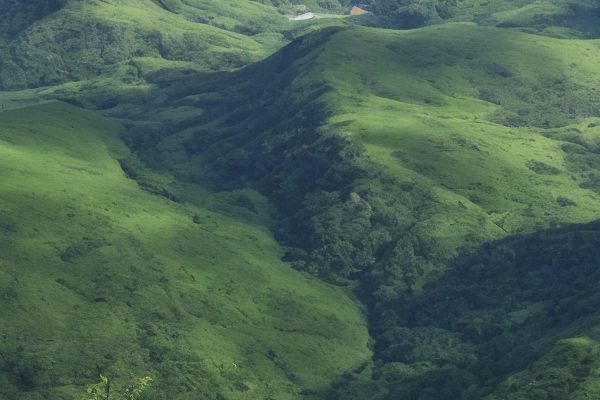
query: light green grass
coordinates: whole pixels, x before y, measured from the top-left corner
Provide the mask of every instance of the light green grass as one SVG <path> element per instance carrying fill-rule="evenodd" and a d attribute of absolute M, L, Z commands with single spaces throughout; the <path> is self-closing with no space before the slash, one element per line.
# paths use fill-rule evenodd
<path fill-rule="evenodd" d="M 600 195 L 584 186 L 588 175 L 595 167 L 581 168 L 569 163 L 564 146 L 570 141 L 597 143 L 600 132 L 593 122 L 598 120 L 599 102 L 593 91 L 600 86 L 600 52 L 595 41 L 560 40 L 497 29 L 452 24 L 405 32 L 364 29 L 345 30 L 332 36 L 306 79 L 323 79 L 333 86 L 333 91 L 324 96 L 334 113 L 325 129 L 355 138 L 364 144 L 371 159 L 385 166 L 402 181 L 414 181 L 433 188 L 438 196 L 438 202 L 430 205 L 430 226 L 442 240 L 456 246 L 473 236 L 488 239 L 560 223 L 585 222 L 600 217 Z M 567 198 L 575 203 L 565 207 L 558 198 Z M 550 166 L 550 172 L 536 170 L 535 165 Z"/>
<path fill-rule="evenodd" d="M 39 95 L 39 91 L 34 89 L 29 90 L 15 91 L 0 91 L 0 112 L 15 109 L 26 107 L 44 102 L 50 101 L 49 100 L 45 100 Z"/>
<path fill-rule="evenodd" d="M 158 398 L 179 399 L 218 398 L 229 399 L 298 399 L 302 390 L 319 392 L 333 379 L 369 358 L 365 322 L 353 301 L 341 291 L 295 271 L 279 260 L 282 252 L 266 230 L 268 212 L 229 209 L 228 215 L 246 214 L 263 222 L 249 222 L 210 210 L 215 203 L 224 204 L 203 190 L 187 188 L 182 205 L 141 190 L 135 181 L 126 178 L 116 159 L 131 157 L 117 136 L 122 129 L 117 123 L 61 103 L 53 103 L 0 113 L 0 175 L 3 189 L 0 199 L 0 355 L 0 397 L 9 399 L 67 399 L 102 372 L 115 377 L 147 374 L 155 376 Z M 257 196 L 247 192 L 246 197 L 261 203 Z M 154 177 L 168 183 L 169 177 Z"/>

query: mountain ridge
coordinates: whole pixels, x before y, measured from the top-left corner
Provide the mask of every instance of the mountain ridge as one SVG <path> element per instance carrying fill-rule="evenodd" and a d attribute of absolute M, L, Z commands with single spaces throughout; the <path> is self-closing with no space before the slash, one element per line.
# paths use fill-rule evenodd
<path fill-rule="evenodd" d="M 170 12 L 147 0 L 122 0 L 110 2 L 71 2 L 57 13 L 23 20 L 23 32 L 63 32 L 46 43 L 39 37 L 20 53 L 35 71 L 32 81 L 14 79 L 1 68 L 12 88 L 51 85 L 18 92 L 1 92 L 0 140 L 5 177 L 0 230 L 9 262 L 0 263 L 0 302 L 7 311 L 0 347 L 0 394 L 19 399 L 68 399 L 104 371 L 123 380 L 128 371 L 158 378 L 148 398 L 251 398 L 468 400 L 580 399 L 597 395 L 595 371 L 600 362 L 596 318 L 596 250 L 600 204 L 600 72 L 600 49 L 594 28 L 596 1 L 411 2 L 381 1 L 371 15 L 279 27 L 293 4 L 258 4 L 226 2 L 163 0 Z M 64 76 L 41 61 L 56 50 L 74 61 Z M 56 27 L 73 15 L 64 28 L 91 35 L 87 40 L 65 41 L 70 36 Z M 361 26 L 401 27 L 416 21 L 425 28 L 401 30 Z M 27 307 L 45 326 L 22 317 Z M 349 3 L 325 2 L 340 13 Z M 107 353 L 98 349 L 108 343 L 120 344 Z M 435 7 L 443 2 L 453 6 L 441 14 Z M 124 20 L 130 17 L 141 24 L 138 31 Z M 88 343 L 83 358 L 74 350 Z M 108 136 L 109 150 L 99 143 Z"/>

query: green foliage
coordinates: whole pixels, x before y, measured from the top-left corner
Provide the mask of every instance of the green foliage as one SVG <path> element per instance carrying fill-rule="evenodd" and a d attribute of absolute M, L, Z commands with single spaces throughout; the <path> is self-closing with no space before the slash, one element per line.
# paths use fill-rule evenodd
<path fill-rule="evenodd" d="M 81 400 L 140 400 L 144 394 L 148 389 L 152 381 L 151 377 L 147 376 L 136 379 L 119 391 L 113 384 L 111 380 L 104 375 L 100 375 L 100 379 L 98 383 L 89 385 L 85 388 L 86 394 Z"/>
<path fill-rule="evenodd" d="M 137 381 L 130 384 L 125 390 L 123 396 L 125 400 L 137 400 L 141 398 L 148 388 L 152 380 L 152 378 L 148 376 L 140 378 Z"/>
<path fill-rule="evenodd" d="M 7 1 L 14 22 L 2 24 L 0 85 L 6 88 L 67 84 L 14 94 L 0 93 L 7 110 L 52 98 L 99 109 L 126 122 L 127 132 L 115 122 L 64 104 L 43 105 L 0 114 L 0 143 L 4 193 L 1 208 L 0 306 L 6 311 L 0 332 L 0 396 L 22 400 L 67 398 L 102 369 L 115 376 L 149 370 L 158 382 L 147 396 L 158 399 L 220 398 L 463 399 L 596 398 L 599 392 L 596 314 L 597 225 L 577 226 L 547 232 L 540 229 L 600 218 L 599 110 L 600 54 L 594 41 L 543 38 L 597 35 L 597 2 L 372 1 L 373 15 L 353 21 L 389 26 L 416 27 L 452 20 L 505 27 L 527 27 L 527 31 L 451 23 L 412 31 L 330 27 L 321 20 L 291 26 L 283 14 L 302 9 L 288 1 L 123 0 L 55 3 L 22 9 Z M 315 280 L 304 271 L 352 289 L 367 309 L 376 362 L 370 363 L 366 328 L 356 304 L 340 289 Z M 307 6 L 340 13 L 350 2 L 314 1 Z M 261 62 L 233 72 L 227 72 L 268 56 L 285 41 L 311 31 Z M 138 395 L 148 382 L 141 381 L 124 388 L 126 399 Z M 107 395 L 109 381 L 90 386 L 90 396 Z"/>
<path fill-rule="evenodd" d="M 394 326 L 378 339 L 375 352 L 389 362 L 374 378 L 389 391 L 383 398 L 490 399 L 556 399 L 594 398 L 598 393 L 597 369 L 599 364 L 597 312 L 599 304 L 597 267 L 600 256 L 595 246 L 600 238 L 600 225 L 596 222 L 588 225 L 574 226 L 515 237 L 487 244 L 456 259 L 446 273 L 440 275 L 418 293 L 403 297 L 381 323 Z M 350 383 L 361 378 L 349 376 L 337 385 L 341 397 Z"/>
<path fill-rule="evenodd" d="M 86 394 L 81 400 L 110 400 L 110 391 L 111 389 L 109 380 L 105 375 L 100 375 L 100 379 L 98 383 L 88 385 L 85 389 Z"/>

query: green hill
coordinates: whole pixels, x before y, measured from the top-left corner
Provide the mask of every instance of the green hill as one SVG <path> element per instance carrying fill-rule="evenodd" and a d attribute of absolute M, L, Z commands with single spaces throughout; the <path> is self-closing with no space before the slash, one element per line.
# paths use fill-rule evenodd
<path fill-rule="evenodd" d="M 2 199 L 0 203 L 0 260 L 0 397 L 8 399 L 69 399 L 81 392 L 80 387 L 97 379 L 99 373 L 126 379 L 130 374 L 155 376 L 157 399 L 223 398 L 232 399 L 291 399 L 323 392 L 335 378 L 367 361 L 370 353 L 366 346 L 368 338 L 363 318 L 355 303 L 340 290 L 293 270 L 279 260 L 283 252 L 268 233 L 269 207 L 263 198 L 249 190 L 214 196 L 196 186 L 172 186 L 170 177 L 149 174 L 138 168 L 118 136 L 122 129 L 116 122 L 59 102 L 0 113 L 0 162 L 2 166 Z M 138 182 L 128 179 L 121 166 L 131 176 L 136 175 Z"/>
<path fill-rule="evenodd" d="M 450 24 L 403 32 L 362 28 L 323 30 L 300 39 L 262 63 L 234 73 L 201 75 L 190 72 L 181 77 L 158 74 L 151 82 L 161 88 L 164 97 L 155 103 L 155 112 L 127 114 L 137 107 L 115 108 L 111 112 L 145 121 L 140 126 L 134 123 L 127 136 L 131 147 L 156 168 L 172 170 L 178 177 L 224 189 L 249 186 L 258 189 L 272 200 L 281 212 L 276 230 L 279 239 L 291 247 L 284 257 L 301 269 L 339 283 L 358 285 L 357 294 L 370 308 L 370 330 L 376 341 L 376 359 L 389 364 L 401 361 L 390 349 L 400 346 L 405 351 L 427 351 L 397 379 L 423 379 L 442 388 L 435 399 L 464 397 L 467 387 L 448 389 L 445 372 L 419 363 L 438 360 L 437 352 L 429 353 L 418 340 L 406 343 L 396 332 L 406 328 L 396 309 L 423 290 L 423 286 L 438 279 L 461 248 L 473 248 L 494 239 L 570 223 L 584 223 L 600 218 L 597 179 L 600 75 L 597 68 L 600 57 L 595 41 L 555 39 L 511 30 L 462 24 Z M 408 398 L 419 398 L 408 386 L 387 386 L 391 397 L 409 393 Z M 488 393 L 497 383 L 477 382 L 479 393 Z M 454 338 L 436 330 L 430 344 Z M 355 396 L 337 393 L 333 398 L 366 398 L 364 391 Z M 520 370 L 517 365 L 502 372 L 507 376 Z M 575 325 L 569 337 L 584 333 Z M 461 358 L 456 365 L 472 362 Z"/>
<path fill-rule="evenodd" d="M 0 88 L 10 90 L 53 85 L 67 81 L 83 80 L 107 74 L 113 78 L 119 78 L 123 70 L 134 70 L 137 78 L 147 69 L 177 65 L 200 70 L 224 70 L 237 68 L 259 60 L 282 46 L 287 41 L 283 34 L 290 35 L 308 24 L 291 24 L 284 14 L 290 7 L 278 7 L 249 0 L 212 2 L 200 0 L 182 2 L 178 0 L 114 0 L 56 1 L 40 0 L 25 4 L 12 0 L 1 0 L 0 7 L 7 12 L 0 23 L 0 52 L 3 56 L 0 62 Z"/>
<path fill-rule="evenodd" d="M 310 9 L 340 13 L 355 3 L 270 1 L 138 0 L 42 2 L 31 8 L 0 0 L 12 17 L 0 25 L 0 87 L 33 89 L 0 93 L 0 161 L 4 177 L 0 202 L 0 321 L 0 397 L 23 399 L 70 399 L 102 372 L 126 382 L 129 376 L 153 375 L 155 384 L 149 399 L 254 399 L 417 400 L 582 399 L 598 397 L 597 246 L 600 211 L 600 49 L 597 1 L 366 1 L 372 13 L 360 18 L 319 19 L 305 24 L 290 24 L 285 15 Z M 433 25 L 411 30 L 369 28 L 361 24 L 392 28 Z"/>
<path fill-rule="evenodd" d="M 216 181 L 245 183 L 269 179 L 272 170 L 290 164 L 302 145 L 311 145 L 328 137 L 362 147 L 360 159 L 381 167 L 399 184 L 431 189 L 436 201 L 421 205 L 428 227 L 437 239 L 454 248 L 468 240 L 486 240 L 556 224 L 591 221 L 598 216 L 596 153 L 600 103 L 596 94 L 600 79 L 596 66 L 600 55 L 593 41 L 559 40 L 502 29 L 453 24 L 404 32 L 361 28 L 324 30 L 299 40 L 264 62 L 233 74 L 201 75 L 189 72 L 182 77 L 156 75 L 151 80 L 164 94 L 155 104 L 163 111 L 140 114 L 145 124 L 130 131 L 132 146 L 161 159 L 162 167 L 177 169 L 181 176 L 204 177 Z M 115 108 L 112 112 L 126 116 L 128 108 Z M 301 162 L 296 163 L 298 170 L 307 167 Z M 192 115 L 187 121 L 183 109 Z M 178 124 L 170 123 L 178 115 Z M 370 168 L 363 163 L 356 168 Z M 283 147 L 287 153 L 277 154 Z"/>

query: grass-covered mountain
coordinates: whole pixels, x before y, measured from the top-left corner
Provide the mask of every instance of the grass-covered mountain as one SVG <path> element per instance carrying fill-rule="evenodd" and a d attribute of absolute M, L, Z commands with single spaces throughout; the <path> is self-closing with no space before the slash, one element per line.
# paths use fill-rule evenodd
<path fill-rule="evenodd" d="M 485 240 L 561 223 L 590 221 L 597 216 L 596 153 L 600 103 L 596 94 L 600 79 L 596 66 L 600 58 L 594 41 L 554 39 L 505 29 L 451 24 L 404 32 L 361 28 L 324 30 L 298 40 L 264 62 L 235 73 L 207 75 L 185 72 L 153 76 L 151 81 L 163 95 L 148 114 L 134 104 L 105 111 L 140 119 L 144 124 L 133 126 L 128 136 L 131 146 L 185 177 L 203 179 L 224 187 L 274 178 L 306 180 L 306 185 L 320 186 L 314 175 L 299 172 L 305 167 L 327 169 L 330 159 L 314 166 L 301 158 L 303 146 L 316 145 L 311 151 L 326 151 L 325 141 L 336 149 L 349 147 L 347 154 L 350 181 L 375 165 L 404 186 L 426 188 L 436 200 L 418 205 L 427 216 L 427 227 L 439 241 L 452 248 L 465 242 L 466 238 Z M 295 180 L 291 190 L 282 190 L 283 197 L 301 183 Z M 298 167 L 298 172 L 278 173 Z"/>
<path fill-rule="evenodd" d="M 600 54 L 593 41 L 556 39 L 507 29 L 451 24 L 404 32 L 361 28 L 324 30 L 300 39 L 262 63 L 235 73 L 154 77 L 164 97 L 148 115 L 133 106 L 111 110 L 144 121 L 141 125 L 133 124 L 127 139 L 131 147 L 157 168 L 168 168 L 181 178 L 223 189 L 250 185 L 268 196 L 280 210 L 278 238 L 291 247 L 285 257 L 297 267 L 334 281 L 357 285 L 356 293 L 370 308 L 370 328 L 375 339 L 376 359 L 392 368 L 401 361 L 403 369 L 387 381 L 378 381 L 372 397 L 420 398 L 422 390 L 434 398 L 481 398 L 499 389 L 502 379 L 519 372 L 524 363 L 496 371 L 495 381 L 474 373 L 492 348 L 466 345 L 441 356 L 443 344 L 467 333 L 412 325 L 398 312 L 433 281 L 444 286 L 444 274 L 459 248 L 475 248 L 490 240 L 565 224 L 587 222 L 598 218 L 597 165 L 597 130 L 600 125 L 600 104 L 596 95 L 600 77 L 596 67 Z M 551 337 L 556 341 L 583 334 L 575 325 L 566 325 L 574 331 Z M 527 360 L 542 359 L 548 347 L 539 346 Z M 332 398 L 366 398 L 364 391 L 354 395 L 340 391 Z M 517 312 L 531 300 L 514 303 L 505 313 Z M 558 251 L 578 253 L 565 242 L 565 248 L 549 250 L 551 257 Z M 537 332 L 527 340 L 544 340 L 544 334 Z M 428 312 L 416 306 L 405 313 Z M 462 374 L 471 374 L 462 384 L 456 384 Z M 412 351 L 420 356 L 404 358 Z"/>
<path fill-rule="evenodd" d="M 264 58 L 312 25 L 355 23 L 391 27 L 409 28 L 447 21 L 472 21 L 485 25 L 525 27 L 550 36 L 598 37 L 596 20 L 600 12 L 600 6 L 593 0 L 537 2 L 489 2 L 445 0 L 414 1 L 396 0 L 357 2 L 332 0 L 324 2 L 253 1 L 163 0 L 37 0 L 24 3 L 13 0 L 2 0 L 3 19 L 0 23 L 0 50 L 3 56 L 0 62 L 0 89 L 11 90 L 53 85 L 65 82 L 91 79 L 101 75 L 109 76 L 121 85 L 136 86 L 129 74 L 142 79 L 148 71 L 175 66 L 200 70 L 229 70 L 241 67 Z M 290 23 L 286 16 L 309 10 L 325 13 L 344 14 L 356 3 L 372 11 L 362 19 Z"/>
<path fill-rule="evenodd" d="M 283 11 L 271 5 L 248 0 L 213 2 L 209 1 L 143 0 L 83 1 L 69 0 L 61 1 L 39 0 L 24 3 L 12 0 L 1 0 L 0 5 L 4 15 L 0 24 L 0 47 L 3 55 L 0 67 L 0 88 L 13 89 L 53 85 L 61 82 L 93 78 L 104 73 L 118 77 L 120 68 L 142 65 L 146 68 L 154 68 L 174 64 L 184 65 L 190 68 L 209 70 L 232 69 L 257 61 L 286 41 L 281 32 L 290 27 Z"/>
<path fill-rule="evenodd" d="M 600 213 L 600 49 L 597 34 L 599 4 L 595 1 L 366 1 L 369 16 L 292 24 L 285 15 L 308 10 L 345 14 L 353 2 L 243 2 L 117 0 L 48 2 L 32 8 L 4 2 L 13 17 L 2 22 L 5 88 L 34 87 L 20 92 L 0 92 L 0 130 L 5 180 L 0 205 L 1 260 L 0 397 L 23 399 L 70 399 L 102 372 L 126 381 L 129 374 L 155 377 L 148 399 L 466 399 L 581 399 L 598 397 L 597 248 Z M 406 31 L 360 26 L 399 27 L 431 26 Z M 66 69 L 46 61 L 49 56 L 63 61 Z"/>

